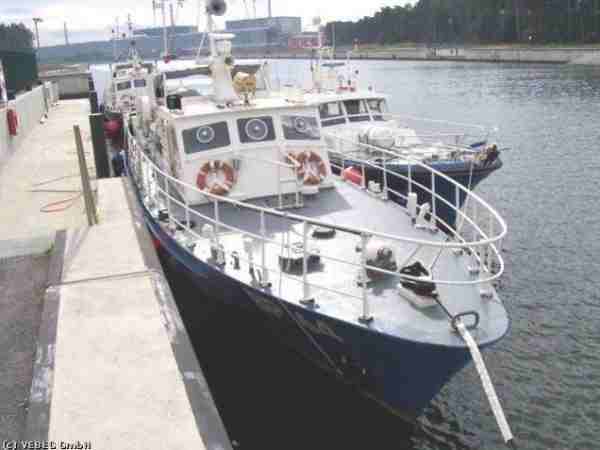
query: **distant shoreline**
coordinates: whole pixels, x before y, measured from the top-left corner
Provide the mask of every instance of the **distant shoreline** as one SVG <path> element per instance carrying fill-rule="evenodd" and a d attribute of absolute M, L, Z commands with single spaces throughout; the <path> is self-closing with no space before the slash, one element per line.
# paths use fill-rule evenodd
<path fill-rule="evenodd" d="M 451 46 L 447 45 L 442 47 L 410 46 L 387 47 L 381 46 L 367 46 L 351 52 L 350 60 L 397 61 L 465 62 L 498 63 L 576 64 L 600 66 L 600 46 L 566 47 L 531 46 L 494 46 L 484 47 Z M 269 52 L 241 50 L 234 49 L 234 57 L 241 58 L 266 59 L 312 59 L 312 50 L 280 51 L 273 51 Z M 40 72 L 60 71 L 69 68 L 79 71 L 85 71 L 84 66 L 100 63 L 96 60 L 87 62 L 75 63 L 71 62 L 59 63 L 40 63 Z M 336 48 L 335 60 L 345 60 L 350 49 L 346 47 Z M 190 59 L 183 56 L 182 60 Z M 105 63 L 110 65 L 110 60 Z"/>
<path fill-rule="evenodd" d="M 362 60 L 436 61 L 475 62 L 498 63 L 533 63 L 562 64 L 573 63 L 578 64 L 600 65 L 600 47 L 558 47 L 524 46 L 501 46 L 479 47 L 453 46 L 447 45 L 437 47 L 415 46 L 384 47 L 368 46 L 351 52 L 350 59 Z M 300 51 L 262 52 L 242 51 L 238 50 L 233 53 L 238 57 L 284 59 L 308 59 L 312 58 L 310 50 Z M 340 60 L 346 59 L 349 48 L 338 48 L 333 59 Z"/>

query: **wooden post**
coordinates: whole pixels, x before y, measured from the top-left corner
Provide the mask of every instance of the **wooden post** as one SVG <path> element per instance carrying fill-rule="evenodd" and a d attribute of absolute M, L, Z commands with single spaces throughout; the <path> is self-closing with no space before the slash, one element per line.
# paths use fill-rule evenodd
<path fill-rule="evenodd" d="M 89 226 L 92 226 L 96 224 L 96 211 L 90 183 L 90 180 L 86 162 L 80 128 L 77 124 L 73 126 L 76 145 L 82 185 L 82 189 L 88 222 Z"/>

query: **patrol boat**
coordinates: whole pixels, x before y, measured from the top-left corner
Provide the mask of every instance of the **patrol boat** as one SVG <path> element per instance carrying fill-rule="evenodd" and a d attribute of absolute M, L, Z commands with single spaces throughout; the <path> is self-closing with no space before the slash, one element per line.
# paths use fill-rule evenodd
<path fill-rule="evenodd" d="M 139 106 L 137 98 L 144 97 L 154 100 L 154 81 L 156 74 L 156 66 L 151 63 L 144 63 L 139 56 L 133 39 L 130 44 L 127 62 L 115 63 L 110 66 L 110 79 L 107 84 L 103 97 L 104 101 L 102 107 L 106 119 L 104 127 L 106 135 L 114 141 L 119 141 L 122 136 L 123 123 L 126 123 L 129 115 L 134 113 Z"/>
<path fill-rule="evenodd" d="M 385 164 L 389 171 L 403 175 L 403 177 L 391 177 L 387 180 L 393 200 L 404 204 L 404 198 L 409 191 L 406 178 L 413 184 L 411 191 L 416 192 L 420 203 L 432 202 L 432 189 L 447 201 L 456 202 L 453 184 L 439 178 L 437 186 L 432 185 L 431 173 L 422 166 L 428 166 L 471 190 L 475 189 L 480 182 L 502 167 L 498 145 L 491 141 L 492 131 L 483 126 L 442 120 L 435 120 L 389 113 L 388 96 L 361 86 L 358 70 L 351 70 L 350 62 L 323 62 L 332 49 L 320 46 L 318 50 L 318 60 L 311 62 L 312 85 L 305 99 L 318 105 L 320 121 L 328 147 L 335 147 L 336 152 L 330 156 L 336 171 L 346 170 L 345 176 L 366 185 L 373 180 L 383 185 L 383 172 L 373 167 L 359 167 L 355 158 L 369 161 L 378 166 Z M 452 209 L 442 204 L 436 214 L 454 227 L 458 218 Z M 460 197 L 457 205 L 462 206 L 466 198 Z"/>
<path fill-rule="evenodd" d="M 225 14 L 226 4 L 221 0 L 212 0 L 206 5 L 211 55 L 209 67 L 198 66 L 181 72 L 181 76 L 208 72 L 213 79 L 212 95 L 159 98 L 149 114 L 137 114 L 128 137 L 128 171 L 144 213 L 145 223 L 170 264 L 190 278 L 198 290 L 222 302 L 239 307 L 257 327 L 274 331 L 278 340 L 402 416 L 417 416 L 451 377 L 473 359 L 480 368 L 480 349 L 495 343 L 508 332 L 509 316 L 492 284 L 504 270 L 499 244 L 507 232 L 503 218 L 481 198 L 457 183 L 455 188 L 466 195 L 469 208 L 456 211 L 464 223 L 450 235 L 438 232 L 435 216 L 410 193 L 407 208 L 387 200 L 385 186 L 369 189 L 344 180 L 332 174 L 328 150 L 322 138 L 317 107 L 309 103 L 273 95 L 257 86 L 254 74 L 239 72 L 232 77 L 231 35 L 212 33 L 212 16 Z M 429 168 L 432 177 L 442 175 Z"/>

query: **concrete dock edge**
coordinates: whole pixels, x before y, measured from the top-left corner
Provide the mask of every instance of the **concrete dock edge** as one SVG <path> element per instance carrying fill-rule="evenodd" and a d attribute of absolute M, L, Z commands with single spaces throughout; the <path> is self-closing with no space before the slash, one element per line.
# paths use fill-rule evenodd
<path fill-rule="evenodd" d="M 52 286 L 56 286 L 61 282 L 66 244 L 66 231 L 60 231 L 56 233 L 54 245 L 52 251 L 48 277 L 48 288 L 44 297 L 44 303 L 38 338 L 36 357 L 34 363 L 32 383 L 30 395 L 26 426 L 23 439 L 38 441 L 47 441 L 48 438 L 53 379 L 54 357 L 58 317 L 58 312 L 60 304 L 60 291 Z"/>
<path fill-rule="evenodd" d="M 130 178 L 122 178 L 129 206 L 134 216 L 136 234 L 146 266 L 151 270 L 156 271 L 157 276 L 152 278 L 157 300 L 165 321 L 164 325 L 169 333 L 172 347 L 186 390 L 200 433 L 208 449 L 232 449 L 231 444 L 207 383 L 195 354 L 189 337 L 186 331 L 178 309 L 152 242 L 149 232 L 145 226 L 142 211 L 137 201 Z"/>
<path fill-rule="evenodd" d="M 144 224 L 142 211 L 138 204 L 130 181 L 123 177 L 122 181 L 137 240 L 144 264 L 147 268 L 160 312 L 160 318 L 170 342 L 172 351 L 198 431 L 206 448 L 217 450 L 231 450 L 232 446 L 194 351 L 153 245 L 151 237 Z M 54 379 L 56 343 L 59 317 L 61 306 L 60 286 L 64 283 L 63 270 L 68 244 L 68 231 L 59 231 L 56 235 L 51 257 L 51 262 L 48 286 L 45 295 L 32 381 L 27 418 L 23 439 L 43 442 L 49 440 Z"/>

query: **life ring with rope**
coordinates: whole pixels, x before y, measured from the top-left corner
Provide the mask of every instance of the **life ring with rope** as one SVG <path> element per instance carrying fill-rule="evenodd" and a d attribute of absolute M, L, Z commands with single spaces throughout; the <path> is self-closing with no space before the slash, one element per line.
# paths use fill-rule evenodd
<path fill-rule="evenodd" d="M 218 160 L 212 160 L 207 162 L 201 167 L 196 180 L 196 184 L 198 188 L 211 194 L 220 196 L 228 194 L 235 183 L 235 171 L 233 167 L 226 162 Z M 219 176 L 222 172 L 225 180 L 221 180 Z"/>
<path fill-rule="evenodd" d="M 304 151 L 297 154 L 292 153 L 288 153 L 286 160 L 297 168 L 297 175 L 299 179 L 302 179 L 305 185 L 319 185 L 326 177 L 328 173 L 326 164 L 319 154 L 313 151 Z"/>

